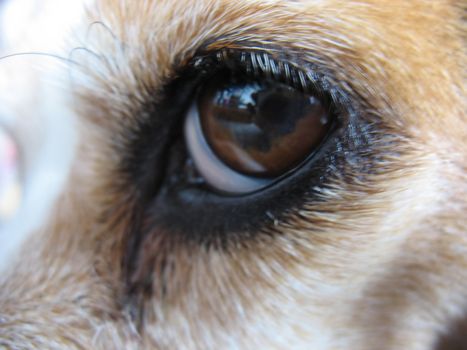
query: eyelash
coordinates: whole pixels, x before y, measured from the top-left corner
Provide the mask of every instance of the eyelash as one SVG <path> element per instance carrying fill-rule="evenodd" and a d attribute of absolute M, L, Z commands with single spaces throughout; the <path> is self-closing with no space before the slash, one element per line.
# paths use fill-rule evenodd
<path fill-rule="evenodd" d="M 306 64 L 303 68 L 299 68 L 297 64 L 292 64 L 288 58 L 274 57 L 270 53 L 252 51 L 248 52 L 229 49 L 226 49 L 215 52 L 214 54 L 198 55 L 194 58 L 188 66 L 189 70 L 198 70 L 204 77 L 219 68 L 226 68 L 238 73 L 244 74 L 253 79 L 268 79 L 285 84 L 305 93 L 312 93 L 321 98 L 330 98 L 330 103 L 343 103 L 347 104 L 347 98 L 341 91 L 334 87 L 326 76 L 318 73 L 318 68 L 310 64 Z"/>

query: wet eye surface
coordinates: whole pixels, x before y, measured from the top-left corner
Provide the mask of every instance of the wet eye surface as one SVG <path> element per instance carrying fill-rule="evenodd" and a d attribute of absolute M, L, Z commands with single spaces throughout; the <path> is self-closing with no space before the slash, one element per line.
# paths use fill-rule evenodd
<path fill-rule="evenodd" d="M 147 225 L 199 241 L 228 240 L 232 237 L 255 236 L 266 226 L 274 225 L 317 198 L 313 191 L 337 177 L 344 177 L 346 165 L 371 166 L 368 162 L 359 162 L 359 154 L 369 154 L 368 126 L 358 119 L 358 113 L 344 92 L 327 77 L 327 72 L 311 65 L 295 65 L 288 59 L 272 57 L 265 53 L 247 53 L 230 50 L 226 52 L 204 53 L 191 59 L 159 93 L 157 104 L 145 108 L 148 123 L 139 126 L 132 139 L 136 140 L 126 166 L 143 197 L 144 217 L 139 220 Z"/>
<path fill-rule="evenodd" d="M 303 161 L 312 149 L 318 145 L 326 134 L 328 121 L 327 111 L 323 105 L 316 97 L 305 94 L 285 85 L 271 82 L 258 82 L 238 81 L 233 77 L 216 78 L 205 87 L 198 100 L 198 108 L 205 137 L 212 148 L 221 159 L 235 170 L 245 174 L 263 177 L 273 177 L 281 175 Z"/>
<path fill-rule="evenodd" d="M 268 80 L 252 80 L 225 72 L 211 78 L 201 89 L 187 117 L 187 145 L 196 165 L 208 184 L 219 191 L 229 193 L 245 193 L 260 189 L 299 165 L 309 157 L 322 142 L 330 129 L 331 121 L 330 109 L 316 96 L 302 92 L 285 84 Z"/>

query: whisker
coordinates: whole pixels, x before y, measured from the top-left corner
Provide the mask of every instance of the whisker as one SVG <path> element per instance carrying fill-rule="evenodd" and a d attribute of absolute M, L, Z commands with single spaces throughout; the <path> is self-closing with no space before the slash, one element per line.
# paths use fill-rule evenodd
<path fill-rule="evenodd" d="M 100 26 L 106 30 L 107 32 L 115 41 L 120 43 L 120 46 L 123 46 L 119 39 L 118 38 L 115 34 L 110 27 L 101 21 L 95 21 L 91 23 L 90 23 L 87 30 L 86 37 L 87 41 L 88 41 L 90 34 L 91 30 L 95 27 Z"/>
<path fill-rule="evenodd" d="M 43 56 L 51 58 L 54 58 L 67 63 L 79 66 L 81 66 L 79 63 L 69 58 L 63 57 L 59 55 L 49 53 L 39 52 L 18 52 L 20 53 L 15 53 L 6 55 L 4 56 L 0 56 L 0 61 L 15 57 L 28 56 Z"/>
<path fill-rule="evenodd" d="M 103 55 L 100 55 L 92 50 L 88 48 L 84 47 L 76 47 L 69 51 L 68 59 L 72 62 L 78 63 L 72 59 L 73 55 L 77 52 L 83 52 L 87 53 L 96 58 L 99 60 L 103 60 L 107 61 Z"/>

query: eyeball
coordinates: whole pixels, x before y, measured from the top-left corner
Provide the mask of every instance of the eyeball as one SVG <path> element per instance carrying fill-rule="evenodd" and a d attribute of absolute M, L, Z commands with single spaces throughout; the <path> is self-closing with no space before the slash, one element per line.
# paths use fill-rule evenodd
<path fill-rule="evenodd" d="M 263 189 L 293 171 L 309 158 L 321 144 L 329 131 L 331 122 L 330 108 L 316 96 L 302 92 L 290 86 L 274 81 L 250 80 L 227 72 L 213 77 L 201 87 L 188 112 L 185 123 L 185 138 L 188 149 L 198 171 L 209 186 L 218 191 L 234 195 L 246 194 Z"/>

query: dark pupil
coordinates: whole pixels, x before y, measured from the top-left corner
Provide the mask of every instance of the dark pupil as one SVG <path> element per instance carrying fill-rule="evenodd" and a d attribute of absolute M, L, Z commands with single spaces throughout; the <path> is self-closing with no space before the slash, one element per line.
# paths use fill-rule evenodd
<path fill-rule="evenodd" d="M 329 125 L 328 111 L 318 98 L 305 94 L 286 85 L 275 82 L 235 81 L 227 76 L 215 78 L 205 85 L 198 99 L 198 108 L 204 133 L 208 143 L 219 158 L 233 169 L 244 174 L 262 177 L 274 177 L 280 175 L 301 163 L 321 142 L 327 133 Z"/>

